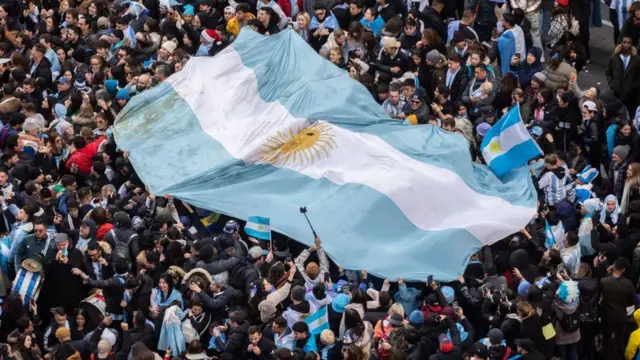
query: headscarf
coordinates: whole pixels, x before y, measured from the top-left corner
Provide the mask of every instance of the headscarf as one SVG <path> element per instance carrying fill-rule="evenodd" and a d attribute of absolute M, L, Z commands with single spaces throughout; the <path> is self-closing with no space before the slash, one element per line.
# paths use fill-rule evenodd
<path fill-rule="evenodd" d="M 610 214 L 611 219 L 613 224 L 617 224 L 618 220 L 618 215 L 620 214 L 621 210 L 618 201 L 617 197 L 615 195 L 609 194 L 611 195 L 606 196 L 603 204 L 603 208 L 600 215 L 600 222 L 603 223 L 605 222 L 606 216 L 608 212 L 606 206 L 609 201 L 615 201 L 615 208 Z"/>

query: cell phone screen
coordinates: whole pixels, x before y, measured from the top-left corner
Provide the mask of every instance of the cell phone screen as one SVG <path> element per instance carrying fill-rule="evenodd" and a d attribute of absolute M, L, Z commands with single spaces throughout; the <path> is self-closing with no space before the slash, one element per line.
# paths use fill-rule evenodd
<path fill-rule="evenodd" d="M 325 282 L 329 282 L 330 280 L 330 276 L 329 272 L 325 272 L 324 275 L 324 280 Z"/>
<path fill-rule="evenodd" d="M 433 275 L 429 275 L 427 279 L 427 283 L 430 284 L 433 282 Z"/>

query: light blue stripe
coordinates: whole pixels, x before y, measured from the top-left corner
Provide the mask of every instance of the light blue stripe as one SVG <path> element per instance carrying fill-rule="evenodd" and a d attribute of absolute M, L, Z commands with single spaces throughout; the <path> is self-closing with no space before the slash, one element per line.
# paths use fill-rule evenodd
<path fill-rule="evenodd" d="M 271 235 L 270 230 L 260 231 L 262 230 L 255 229 L 248 227 L 251 225 L 255 227 L 262 225 L 270 229 L 270 219 L 265 217 L 252 216 L 247 219 L 247 224 L 245 227 L 245 232 L 248 236 L 263 240 L 271 240 Z"/>
<path fill-rule="evenodd" d="M 481 148 L 484 149 L 490 142 L 493 138 L 498 137 L 509 128 L 512 126 L 515 126 L 521 123 L 521 120 L 518 107 L 514 107 L 506 114 L 492 127 L 488 131 L 482 141 Z"/>
<path fill-rule="evenodd" d="M 26 276 L 27 271 L 23 269 L 20 272 L 16 281 L 15 290 L 18 294 L 20 293 Z M 24 305 L 27 306 L 29 305 L 28 302 L 25 297 L 24 301 Z"/>
<path fill-rule="evenodd" d="M 247 220 L 248 223 L 252 223 L 258 225 L 270 226 L 270 219 L 266 217 L 258 216 L 250 216 Z"/>
<path fill-rule="evenodd" d="M 533 140 L 530 139 L 513 147 L 507 152 L 493 159 L 490 166 L 497 175 L 505 173 L 517 167 L 523 166 L 527 164 L 528 160 L 538 155 L 539 155 L 539 148 Z"/>
<path fill-rule="evenodd" d="M 25 299 L 24 300 L 26 304 L 24 305 L 28 306 L 31 299 L 33 298 L 34 294 L 34 289 L 38 282 L 40 275 L 36 273 L 34 273 L 28 286 L 27 291 L 25 295 Z"/>
<path fill-rule="evenodd" d="M 453 280 L 465 265 L 471 255 L 481 247 L 480 241 L 464 229 L 450 229 L 439 231 L 424 231 L 415 227 L 387 196 L 361 184 L 347 184 L 339 186 L 325 179 L 313 179 L 292 170 L 265 165 L 245 166 L 243 162 L 234 158 L 214 139 L 203 132 L 197 119 L 185 101 L 165 82 L 155 88 L 134 97 L 119 117 L 127 119 L 117 123 L 114 131 L 119 148 L 131 151 L 130 158 L 142 180 L 157 193 L 169 193 L 198 207 L 212 209 L 233 217 L 245 219 L 257 213 L 270 217 L 271 229 L 309 245 L 313 245 L 313 235 L 299 211 L 299 206 L 308 206 L 311 222 L 325 240 L 324 246 L 335 261 L 355 269 L 366 268 L 371 273 L 393 278 L 424 279 L 429 275 L 442 280 Z M 513 174 L 510 182 L 502 183 L 486 167 L 471 163 L 467 145 L 462 137 L 439 130 L 431 126 L 413 127 L 387 127 L 379 125 L 369 129 L 400 150 L 420 161 L 455 170 L 476 191 L 500 197 L 515 204 L 533 207 L 536 200 L 530 177 Z M 380 238 L 389 240 L 385 243 L 376 242 L 374 246 L 362 246 Z M 188 169 L 198 169 L 197 175 L 188 177 L 193 171 Z M 369 260 L 373 257 L 380 258 L 373 263 Z M 400 257 L 404 266 L 397 266 Z M 468 203 L 468 207 L 483 205 Z M 146 134 L 143 142 L 139 134 Z"/>
<path fill-rule="evenodd" d="M 330 328 L 328 322 L 327 307 L 323 306 L 315 311 L 315 312 L 309 315 L 304 321 L 309 327 L 310 332 L 314 335 L 319 335 L 322 331 Z M 315 322 L 323 319 L 323 322 L 313 327 L 310 326 Z"/>

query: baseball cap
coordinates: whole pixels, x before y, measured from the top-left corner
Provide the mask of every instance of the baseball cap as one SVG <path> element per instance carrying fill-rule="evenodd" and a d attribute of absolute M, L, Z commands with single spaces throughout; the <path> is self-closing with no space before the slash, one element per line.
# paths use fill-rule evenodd
<path fill-rule="evenodd" d="M 264 250 L 260 247 L 258 246 L 254 246 L 249 249 L 249 257 L 254 260 L 257 259 L 266 254 L 265 254 L 266 250 Z"/>
<path fill-rule="evenodd" d="M 238 229 L 238 225 L 236 221 L 234 220 L 229 220 L 225 225 L 224 229 L 222 230 L 226 233 L 230 233 L 229 234 L 233 233 Z"/>
<path fill-rule="evenodd" d="M 592 101 L 586 101 L 583 103 L 583 107 L 585 107 L 590 111 L 597 111 L 597 107 L 595 103 Z"/>
<path fill-rule="evenodd" d="M 504 338 L 504 334 L 503 333 L 500 329 L 494 328 L 489 331 L 488 336 L 489 340 L 492 345 L 500 345 Z"/>

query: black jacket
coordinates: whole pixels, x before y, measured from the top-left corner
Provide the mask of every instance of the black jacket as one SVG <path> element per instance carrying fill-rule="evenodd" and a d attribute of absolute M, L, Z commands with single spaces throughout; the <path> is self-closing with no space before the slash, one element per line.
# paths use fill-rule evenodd
<path fill-rule="evenodd" d="M 381 16 L 385 23 L 386 23 L 391 19 L 397 16 L 396 8 L 394 6 L 392 2 L 390 2 L 386 7 L 382 7 L 379 11 L 379 15 Z"/>
<path fill-rule="evenodd" d="M 459 70 L 456 74 L 451 84 L 450 89 L 450 96 L 451 102 L 455 103 L 456 102 L 461 101 L 463 93 L 466 87 L 469 80 L 465 67 L 461 63 L 461 66 Z"/>
<path fill-rule="evenodd" d="M 391 76 L 394 78 L 399 78 L 407 71 L 410 59 L 406 53 L 398 49 L 397 53 L 393 56 L 387 54 L 384 50 L 380 50 L 375 62 L 374 66 L 377 71 L 389 74 Z M 391 72 L 391 67 L 399 67 L 400 71 L 395 73 Z"/>
<path fill-rule="evenodd" d="M 51 62 L 44 56 L 32 72 L 31 70 L 33 66 L 33 60 L 29 65 L 31 77 L 35 79 L 40 78 L 44 79 L 44 89 L 51 90 L 53 89 L 52 82 Z"/>
<path fill-rule="evenodd" d="M 105 298 L 106 306 L 106 312 L 114 314 L 123 314 L 123 309 L 120 305 L 123 299 L 125 288 L 126 277 L 121 275 L 116 275 L 106 280 L 96 280 L 89 278 L 86 283 L 92 288 L 99 288 L 103 289 L 103 294 Z"/>
<path fill-rule="evenodd" d="M 245 359 L 244 355 L 246 351 L 249 342 L 248 335 L 249 322 L 245 321 L 236 328 L 231 329 L 228 335 L 226 344 L 223 343 L 220 338 L 216 338 L 216 344 L 219 349 L 224 349 L 222 353 L 228 353 L 232 355 L 234 360 L 243 360 Z"/>
<path fill-rule="evenodd" d="M 431 6 L 428 6 L 423 9 L 421 16 L 426 28 L 427 24 L 437 32 L 441 39 L 447 39 L 447 27 L 444 21 L 439 13 Z"/>
<path fill-rule="evenodd" d="M 636 304 L 635 288 L 629 279 L 624 277 L 616 278 L 612 275 L 600 280 L 600 287 L 602 292 L 601 311 L 601 317 L 604 321 L 612 323 L 622 323 L 626 321 L 628 317 L 626 314 L 626 308 Z"/>
<path fill-rule="evenodd" d="M 234 289 L 229 287 L 222 292 L 213 296 L 208 295 L 204 290 L 197 294 L 203 305 L 204 310 L 211 315 L 211 320 L 215 322 L 223 320 L 227 317 L 227 313 L 226 308 Z"/>
<path fill-rule="evenodd" d="M 86 254 L 83 258 L 82 268 L 83 272 L 87 274 L 92 279 L 97 279 L 91 259 Z M 114 274 L 112 267 L 108 265 L 101 265 L 102 273 L 102 279 L 107 279 L 111 278 Z M 103 257 L 107 262 L 108 264 L 112 263 L 109 255 L 103 253 Z"/>
<path fill-rule="evenodd" d="M 252 351 L 246 353 L 246 358 L 256 360 L 270 360 L 272 351 L 276 349 L 275 345 L 272 341 L 268 339 L 263 336 L 257 345 L 260 350 L 260 356 L 257 355 Z"/>
<path fill-rule="evenodd" d="M 624 102 L 628 100 L 636 101 L 637 93 L 637 84 L 640 79 L 640 57 L 635 54 L 635 49 L 630 57 L 626 71 L 623 62 L 618 51 L 610 58 L 606 74 L 608 84 L 618 98 Z"/>

